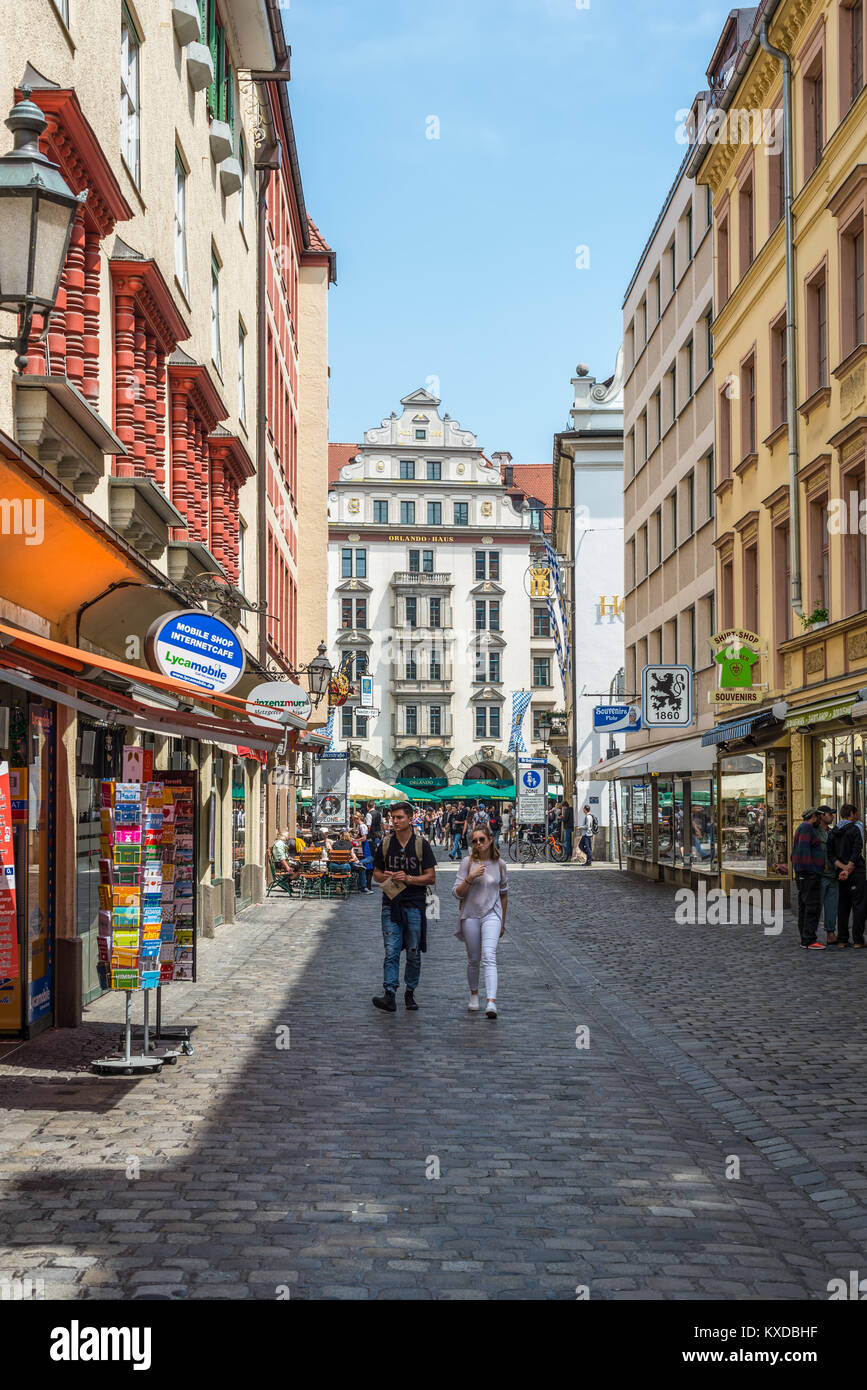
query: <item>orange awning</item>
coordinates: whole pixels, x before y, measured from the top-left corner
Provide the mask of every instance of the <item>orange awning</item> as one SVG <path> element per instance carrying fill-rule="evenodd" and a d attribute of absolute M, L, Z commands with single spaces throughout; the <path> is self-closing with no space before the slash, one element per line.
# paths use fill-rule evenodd
<path fill-rule="evenodd" d="M 151 583 L 156 575 L 122 537 L 0 431 L 0 597 L 55 624 L 61 624 L 83 604 L 113 584 L 124 581 Z"/>

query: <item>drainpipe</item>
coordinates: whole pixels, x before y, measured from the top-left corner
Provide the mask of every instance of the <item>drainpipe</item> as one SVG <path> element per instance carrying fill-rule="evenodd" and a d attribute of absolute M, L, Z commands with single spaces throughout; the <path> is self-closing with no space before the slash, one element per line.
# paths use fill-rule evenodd
<path fill-rule="evenodd" d="M 788 54 L 771 44 L 768 35 L 768 19 L 762 19 L 760 40 L 763 50 L 781 63 L 783 71 L 783 110 L 785 149 L 784 170 L 784 206 L 787 313 L 787 410 L 788 414 L 790 515 L 791 519 L 790 545 L 791 553 L 791 605 L 796 614 L 802 615 L 801 532 L 801 511 L 798 474 L 799 457 L 798 378 L 796 347 L 796 329 L 795 256 L 793 228 L 794 170 L 794 149 L 791 60 Z"/>
<path fill-rule="evenodd" d="M 266 233 L 267 211 L 267 190 L 272 170 L 264 168 L 259 170 L 257 192 L 257 488 L 257 505 L 259 532 L 257 540 L 259 620 L 259 659 L 264 668 L 267 660 L 267 609 L 260 606 L 267 603 L 267 553 L 266 534 L 267 481 L 265 388 L 266 372 L 266 267 L 267 246 Z"/>

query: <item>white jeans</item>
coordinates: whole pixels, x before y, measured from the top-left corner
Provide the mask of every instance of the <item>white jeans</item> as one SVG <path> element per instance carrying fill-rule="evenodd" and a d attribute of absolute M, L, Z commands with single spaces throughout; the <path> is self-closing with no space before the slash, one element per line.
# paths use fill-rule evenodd
<path fill-rule="evenodd" d="M 482 919 L 470 918 L 464 920 L 463 929 L 468 959 L 467 974 L 470 990 L 474 992 L 478 990 L 480 967 L 480 961 L 484 963 L 487 997 L 493 999 L 497 998 L 497 989 L 498 979 L 496 961 L 496 952 L 502 926 L 502 920 L 499 914 L 491 912 Z"/>

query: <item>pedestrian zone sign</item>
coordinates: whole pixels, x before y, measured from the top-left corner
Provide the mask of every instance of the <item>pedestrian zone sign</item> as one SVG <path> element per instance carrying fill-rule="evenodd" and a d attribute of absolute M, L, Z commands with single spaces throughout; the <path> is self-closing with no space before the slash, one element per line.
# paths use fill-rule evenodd
<path fill-rule="evenodd" d="M 693 724 L 693 670 L 687 665 L 651 665 L 645 667 L 642 674 L 642 724 L 648 728 L 660 727 L 685 728 Z"/>

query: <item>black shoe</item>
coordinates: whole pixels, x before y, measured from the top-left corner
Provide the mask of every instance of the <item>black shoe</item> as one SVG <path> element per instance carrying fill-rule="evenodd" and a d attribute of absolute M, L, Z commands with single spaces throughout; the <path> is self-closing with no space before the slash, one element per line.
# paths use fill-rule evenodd
<path fill-rule="evenodd" d="M 391 991 L 385 990 L 382 996 L 374 997 L 372 1001 L 375 1007 L 386 1012 L 396 1012 L 395 994 Z"/>
<path fill-rule="evenodd" d="M 412 989 L 407 988 L 405 991 L 405 1007 L 409 1010 L 418 1010 L 419 1006 L 415 999 L 414 992 Z"/>

